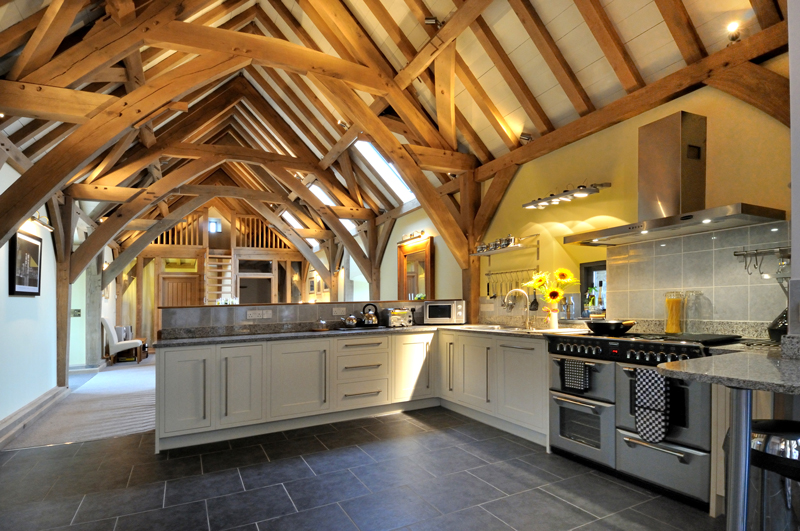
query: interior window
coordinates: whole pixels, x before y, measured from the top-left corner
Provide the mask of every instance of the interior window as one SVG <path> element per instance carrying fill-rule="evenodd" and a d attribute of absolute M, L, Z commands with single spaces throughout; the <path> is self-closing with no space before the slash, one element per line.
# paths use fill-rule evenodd
<path fill-rule="evenodd" d="M 356 141 L 355 146 L 384 180 L 397 194 L 405 203 L 416 198 L 397 172 L 370 143 L 365 141 Z"/>

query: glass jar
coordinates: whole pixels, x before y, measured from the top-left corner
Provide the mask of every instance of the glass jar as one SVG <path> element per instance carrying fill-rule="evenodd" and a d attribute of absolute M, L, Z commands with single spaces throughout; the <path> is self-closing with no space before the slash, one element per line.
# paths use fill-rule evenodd
<path fill-rule="evenodd" d="M 683 321 L 685 297 L 685 292 L 672 291 L 665 294 L 666 317 L 665 330 L 666 334 L 679 334 L 683 332 Z"/>

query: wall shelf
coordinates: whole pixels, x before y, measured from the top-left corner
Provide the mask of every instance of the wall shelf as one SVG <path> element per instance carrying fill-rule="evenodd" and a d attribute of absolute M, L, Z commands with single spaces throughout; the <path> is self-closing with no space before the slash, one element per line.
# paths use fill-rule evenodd
<path fill-rule="evenodd" d="M 511 246 L 490 251 L 478 252 L 471 253 L 470 256 L 489 256 L 506 253 L 518 251 L 525 249 L 539 249 L 538 233 L 527 237 L 520 238 L 516 241 L 522 242 L 531 239 L 537 239 L 536 243 L 532 245 L 519 243 Z"/>

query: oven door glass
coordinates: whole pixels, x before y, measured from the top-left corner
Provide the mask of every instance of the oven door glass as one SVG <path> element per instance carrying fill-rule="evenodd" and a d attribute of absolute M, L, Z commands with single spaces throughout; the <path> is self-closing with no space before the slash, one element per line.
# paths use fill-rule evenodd
<path fill-rule="evenodd" d="M 550 391 L 550 445 L 610 467 L 615 467 L 615 443 L 614 439 L 615 425 L 615 405 L 586 399 L 582 397 Z"/>

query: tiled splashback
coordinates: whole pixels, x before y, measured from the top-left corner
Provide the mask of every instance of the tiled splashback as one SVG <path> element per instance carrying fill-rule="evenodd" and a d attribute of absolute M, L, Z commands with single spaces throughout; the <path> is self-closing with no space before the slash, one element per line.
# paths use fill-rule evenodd
<path fill-rule="evenodd" d="M 159 335 L 159 339 L 174 339 L 188 337 L 208 337 L 222 335 L 307 330 L 319 319 L 325 320 L 329 328 L 338 328 L 342 324 L 340 315 L 333 316 L 334 308 L 343 308 L 346 315 L 354 314 L 359 317 L 366 302 L 335 302 L 331 303 L 246 306 L 242 305 L 228 305 L 161 309 L 162 326 Z M 379 309 L 389 307 L 400 307 L 422 309 L 422 302 L 398 301 L 380 301 L 374 303 Z M 248 310 L 271 312 L 269 316 L 256 319 L 248 319 Z M 416 318 L 421 319 L 423 314 L 419 313 Z"/>
<path fill-rule="evenodd" d="M 644 321 L 665 319 L 665 294 L 669 291 L 702 291 L 686 309 L 688 332 L 734 332 L 720 327 L 725 323 L 739 322 L 738 330 L 749 336 L 761 330 L 787 307 L 787 300 L 779 284 L 774 279 L 763 279 L 758 271 L 748 274 L 745 268 L 744 258 L 734 256 L 734 250 L 769 248 L 789 245 L 789 222 L 778 222 L 643 243 L 609 247 L 607 257 L 608 276 L 607 313 L 610 319 L 626 318 Z M 777 258 L 773 255 L 767 255 L 760 271 L 774 276 L 778 266 Z M 760 323 L 749 326 L 745 322 Z"/>

